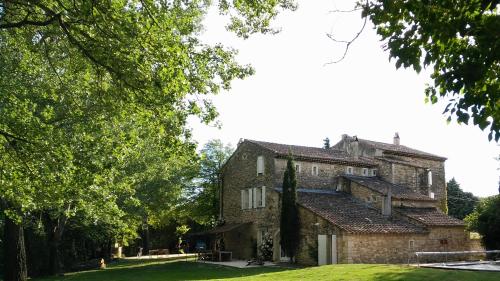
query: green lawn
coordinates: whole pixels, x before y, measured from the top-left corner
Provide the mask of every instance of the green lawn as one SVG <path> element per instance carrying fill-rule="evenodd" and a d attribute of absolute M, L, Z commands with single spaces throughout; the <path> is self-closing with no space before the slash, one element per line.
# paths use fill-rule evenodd
<path fill-rule="evenodd" d="M 148 261 L 122 261 L 109 266 L 108 269 L 67 274 L 63 277 L 53 278 L 35 279 L 39 281 L 60 280 L 82 281 L 86 280 L 91 281 L 147 281 L 204 280 L 275 280 L 279 281 L 296 280 L 311 280 L 315 281 L 328 280 L 369 280 L 392 281 L 396 280 L 453 281 L 461 280 L 496 281 L 500 280 L 500 273 L 459 271 L 417 268 L 394 265 L 335 265 L 297 269 L 273 268 L 268 267 L 241 269 L 205 264 L 196 262 L 157 260 Z"/>

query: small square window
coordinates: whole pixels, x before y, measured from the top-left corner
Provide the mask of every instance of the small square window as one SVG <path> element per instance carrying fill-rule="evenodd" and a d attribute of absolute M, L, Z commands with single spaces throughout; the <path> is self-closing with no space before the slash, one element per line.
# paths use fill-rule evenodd
<path fill-rule="evenodd" d="M 347 167 L 346 170 L 346 174 L 351 175 L 353 174 L 353 167 Z"/>
<path fill-rule="evenodd" d="M 318 166 L 314 165 L 313 167 L 312 165 L 312 174 L 313 176 L 317 176 L 318 174 Z"/>
<path fill-rule="evenodd" d="M 414 248 L 414 243 L 415 245 L 414 240 L 409 240 L 409 248 L 412 249 Z"/>
<path fill-rule="evenodd" d="M 300 173 L 301 171 L 301 165 L 299 164 L 295 164 L 295 167 L 296 173 Z"/>

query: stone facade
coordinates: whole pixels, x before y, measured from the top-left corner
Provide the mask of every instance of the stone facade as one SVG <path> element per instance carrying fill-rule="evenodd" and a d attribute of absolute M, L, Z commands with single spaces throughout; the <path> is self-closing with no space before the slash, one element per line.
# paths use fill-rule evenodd
<path fill-rule="evenodd" d="M 278 262 L 281 257 L 279 242 L 280 208 L 280 189 L 286 165 L 286 156 L 290 150 L 296 159 L 295 164 L 301 167 L 297 174 L 298 188 L 307 191 L 321 190 L 341 194 L 349 194 L 360 208 L 383 215 L 384 202 L 390 202 L 391 207 L 431 208 L 438 207 L 446 211 L 446 190 L 444 168 L 444 158 L 408 149 L 400 153 L 391 150 L 395 146 L 379 146 L 361 140 L 356 146 L 351 145 L 348 138 L 344 138 L 330 150 L 277 144 L 247 140 L 240 142 L 237 149 L 222 169 L 221 208 L 220 218 L 227 224 L 249 223 L 224 234 L 226 249 L 233 251 L 233 258 L 248 259 L 257 254 L 259 244 L 263 234 L 267 233 L 273 237 L 274 250 L 273 259 Z M 299 205 L 301 227 L 300 232 L 301 240 L 296 258 L 299 263 L 306 265 L 315 265 L 318 261 L 318 235 L 336 236 L 336 255 L 338 263 L 406 263 L 415 251 L 427 251 L 454 250 L 466 250 L 477 247 L 477 243 L 471 242 L 461 223 L 452 222 L 448 225 L 430 225 L 410 219 L 400 212 L 396 212 L 385 220 L 399 220 L 401 225 L 410 223 L 419 227 L 398 233 L 395 229 L 383 230 L 384 224 L 370 232 L 369 223 L 367 232 L 353 232 L 342 226 L 342 222 L 337 222 L 334 212 L 326 217 Z M 351 180 L 346 174 L 357 176 L 378 178 L 373 184 L 380 182 L 396 184 L 399 189 L 404 188 L 409 193 L 397 194 L 374 188 Z M 265 206 L 261 207 L 251 203 L 251 208 L 242 206 L 247 198 L 243 198 L 242 192 L 265 187 Z M 264 169 L 262 174 L 257 173 L 258 157 L 263 157 Z M 428 170 L 432 172 L 432 185 L 427 182 Z M 434 194 L 434 200 L 427 195 Z M 372 170 L 376 173 L 377 177 L 373 177 Z M 443 238 L 447 241 L 444 247 Z"/>

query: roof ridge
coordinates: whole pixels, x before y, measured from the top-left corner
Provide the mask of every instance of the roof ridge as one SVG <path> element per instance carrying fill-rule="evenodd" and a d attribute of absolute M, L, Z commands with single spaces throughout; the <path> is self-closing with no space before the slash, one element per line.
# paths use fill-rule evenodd
<path fill-rule="evenodd" d="M 264 141 L 255 140 L 249 139 L 245 139 L 245 141 L 247 141 L 259 144 L 260 143 L 272 144 L 277 145 L 290 146 L 299 147 L 308 148 L 323 149 L 326 151 L 328 151 L 329 150 L 322 147 L 308 146 L 302 145 L 288 144 L 272 142 Z M 341 151 L 343 150 L 338 150 Z"/>

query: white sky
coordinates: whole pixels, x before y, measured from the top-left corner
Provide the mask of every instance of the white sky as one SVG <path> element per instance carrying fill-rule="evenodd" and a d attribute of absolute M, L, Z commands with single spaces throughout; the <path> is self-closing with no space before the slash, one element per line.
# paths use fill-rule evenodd
<path fill-rule="evenodd" d="M 463 189 L 479 196 L 498 194 L 499 164 L 494 158 L 500 154 L 500 147 L 494 142 L 488 142 L 487 133 L 471 125 L 447 124 L 445 116 L 441 114 L 445 106 L 444 102 L 434 105 L 424 103 L 424 93 L 425 83 L 430 83 L 429 72 L 418 75 L 412 70 L 396 69 L 393 62 L 389 62 L 388 53 L 383 51 L 382 43 L 369 23 L 357 41 L 352 44 L 346 58 L 339 64 L 324 64 L 342 57 L 344 46 L 327 38 L 326 33 L 332 32 L 340 39 L 349 40 L 363 24 L 359 14 L 329 13 L 333 9 L 350 9 L 353 5 L 351 1 L 316 0 L 312 1 L 300 1 L 298 11 L 281 13 L 274 25 L 282 28 L 282 32 L 276 35 L 255 35 L 249 39 L 243 40 L 224 30 L 225 20 L 214 11 L 206 19 L 206 30 L 202 37 L 208 44 L 221 43 L 239 50 L 238 61 L 243 64 L 251 64 L 257 72 L 252 77 L 234 82 L 231 90 L 212 98 L 220 114 L 221 130 L 201 124 L 192 118 L 193 136 L 201 145 L 214 138 L 234 145 L 242 138 L 290 144 L 322 147 L 324 137 L 329 137 L 332 145 L 339 141 L 342 134 L 356 135 L 361 138 L 391 143 L 394 132 L 399 132 L 402 145 L 447 157 L 446 166 L 446 180 L 455 177 Z"/>

